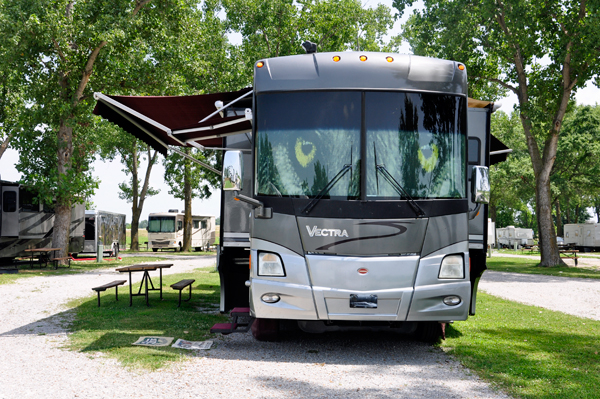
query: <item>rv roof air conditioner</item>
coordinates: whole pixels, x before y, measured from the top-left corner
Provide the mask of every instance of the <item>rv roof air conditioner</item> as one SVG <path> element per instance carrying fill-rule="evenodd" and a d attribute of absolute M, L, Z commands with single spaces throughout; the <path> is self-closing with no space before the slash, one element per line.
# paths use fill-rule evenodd
<path fill-rule="evenodd" d="M 168 212 L 171 213 L 178 213 L 178 209 L 169 209 Z"/>

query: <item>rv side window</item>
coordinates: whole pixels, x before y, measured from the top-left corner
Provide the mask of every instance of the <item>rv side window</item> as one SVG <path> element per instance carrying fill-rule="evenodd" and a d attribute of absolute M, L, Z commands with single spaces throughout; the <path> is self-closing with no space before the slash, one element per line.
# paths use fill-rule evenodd
<path fill-rule="evenodd" d="M 35 199 L 35 195 L 27 189 L 20 187 L 19 192 L 19 207 L 22 211 L 31 212 L 35 212 L 39 211 L 39 204 Z"/>
<path fill-rule="evenodd" d="M 182 229 L 183 227 L 183 223 L 182 221 L 178 221 L 177 224 L 177 229 L 178 231 Z"/>
<path fill-rule="evenodd" d="M 468 143 L 468 161 L 469 165 L 480 165 L 480 140 L 477 138 L 469 138 Z"/>
<path fill-rule="evenodd" d="M 194 229 L 198 229 L 199 227 L 199 221 L 197 220 L 193 220 L 193 227 Z"/>
<path fill-rule="evenodd" d="M 15 212 L 17 209 L 17 199 L 16 192 L 12 191 L 5 191 L 3 194 L 3 210 L 5 213 L 10 212 Z"/>
<path fill-rule="evenodd" d="M 201 224 L 202 224 L 202 229 L 206 229 L 207 227 L 207 221 L 205 220 L 203 220 Z"/>

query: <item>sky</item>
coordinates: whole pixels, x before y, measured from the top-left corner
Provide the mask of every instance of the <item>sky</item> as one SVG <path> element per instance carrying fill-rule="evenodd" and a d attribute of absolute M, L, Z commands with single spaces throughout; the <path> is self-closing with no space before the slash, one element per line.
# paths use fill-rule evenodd
<path fill-rule="evenodd" d="M 111 162 L 105 162 L 98 160 L 93 164 L 93 175 L 99 179 L 100 183 L 95 195 L 92 199 L 93 204 L 89 204 L 86 208 L 126 214 L 127 223 L 131 223 L 131 204 L 118 198 L 119 189 L 117 184 L 129 181 L 129 177 L 122 171 L 123 167 L 119 159 Z M 183 202 L 169 195 L 169 186 L 163 181 L 164 171 L 161 161 L 153 167 L 150 180 L 151 186 L 160 190 L 160 194 L 146 198 L 140 220 L 147 220 L 149 213 L 164 212 L 170 209 L 178 209 L 183 212 L 184 207 Z M 196 215 L 210 215 L 218 217 L 220 213 L 220 189 L 214 189 L 211 198 L 203 200 L 194 199 L 192 203 L 192 213 Z M 20 175 L 14 167 L 18 159 L 18 152 L 9 148 L 0 159 L 0 176 L 2 180 L 15 181 L 20 180 Z M 583 89 L 577 92 L 576 99 L 578 104 L 593 105 L 600 103 L 600 90 L 590 83 Z M 502 105 L 499 110 L 509 113 L 513 110 L 513 106 L 517 100 L 515 95 L 511 95 L 500 101 Z M 411 11 L 410 9 L 404 13 L 403 19 L 397 21 L 390 32 L 390 36 L 400 34 L 401 26 L 406 20 Z M 392 8 L 392 0 L 370 0 L 365 3 L 365 7 L 373 7 L 380 3 Z M 410 53 L 410 48 L 404 43 L 399 52 L 404 53 Z M 229 39 L 234 43 L 239 43 L 239 36 L 233 36 Z M 146 164 L 141 164 L 140 171 L 145 170 Z M 421 7 L 418 2 L 416 7 Z"/>

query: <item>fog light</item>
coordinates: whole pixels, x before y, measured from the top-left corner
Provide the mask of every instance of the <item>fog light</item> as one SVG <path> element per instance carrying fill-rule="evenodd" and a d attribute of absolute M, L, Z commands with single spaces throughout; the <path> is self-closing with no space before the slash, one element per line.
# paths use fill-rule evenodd
<path fill-rule="evenodd" d="M 262 295 L 261 300 L 266 303 L 275 303 L 279 301 L 280 300 L 280 296 L 276 294 L 269 293 L 267 294 Z"/>
<path fill-rule="evenodd" d="M 451 295 L 444 298 L 443 301 L 446 305 L 451 306 L 455 306 L 461 303 L 461 299 L 460 297 L 455 295 Z"/>

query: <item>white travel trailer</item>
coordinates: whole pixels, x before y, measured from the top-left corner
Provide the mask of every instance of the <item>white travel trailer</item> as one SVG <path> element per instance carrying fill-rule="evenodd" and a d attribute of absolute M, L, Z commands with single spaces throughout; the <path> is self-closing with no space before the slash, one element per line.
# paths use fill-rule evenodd
<path fill-rule="evenodd" d="M 126 247 L 126 215 L 117 213 L 95 210 L 85 210 L 85 235 L 84 248 L 83 252 L 88 253 L 97 253 L 99 244 L 103 246 L 103 252 L 107 252 L 116 257 L 120 251 Z"/>
<path fill-rule="evenodd" d="M 175 251 L 181 251 L 183 244 L 183 233 L 184 213 L 181 213 L 176 210 L 169 210 L 168 212 L 158 213 L 150 213 L 148 221 L 148 246 L 152 251 L 156 252 L 160 249 L 172 249 Z M 191 245 L 196 251 L 207 250 L 215 243 L 215 227 L 216 225 L 214 216 L 206 216 L 192 215 L 192 241 Z"/>
<path fill-rule="evenodd" d="M 580 250 L 587 251 L 591 251 L 600 248 L 600 224 L 596 223 L 582 223 L 578 224 L 564 224 L 564 243 L 566 246 L 573 247 Z"/>
<path fill-rule="evenodd" d="M 51 245 L 54 222 L 54 210 L 42 204 L 35 200 L 35 194 L 19 183 L 0 180 L 0 263 L 11 263 L 14 258 L 26 256 L 25 249 L 47 247 Z M 84 233 L 83 224 L 85 207 L 82 203 L 72 207 L 69 247 L 68 253 L 77 254 L 83 250 Z"/>
<path fill-rule="evenodd" d="M 492 218 L 488 218 L 488 230 L 487 241 L 488 247 L 494 247 L 496 244 L 496 235 L 495 222 L 492 222 Z"/>
<path fill-rule="evenodd" d="M 498 246 L 506 248 L 514 248 L 515 244 L 516 244 L 518 248 L 525 246 L 529 246 L 534 244 L 533 237 L 533 230 L 525 228 L 517 228 L 513 226 L 506 226 L 508 227 L 496 229 L 498 240 Z"/>
<path fill-rule="evenodd" d="M 495 104 L 467 98 L 467 73 L 464 63 L 402 54 L 366 52 L 316 53 L 312 44 L 306 43 L 307 54 L 265 59 L 255 62 L 253 87 L 234 92 L 181 97 L 128 97 L 94 94 L 98 102 L 94 111 L 164 153 L 168 150 L 187 156 L 177 145 L 226 150 L 223 159 L 220 229 L 217 263 L 221 285 L 221 311 L 252 319 L 251 326 L 233 322 L 215 326 L 211 331 L 227 333 L 251 330 L 257 340 L 275 339 L 280 330 L 293 325 L 309 333 L 358 328 L 386 329 L 413 334 L 421 340 L 436 340 L 443 334 L 445 323 L 474 315 L 478 282 L 486 267 L 489 189 L 488 166 L 504 160 L 509 150 L 490 134 L 490 117 Z"/>

